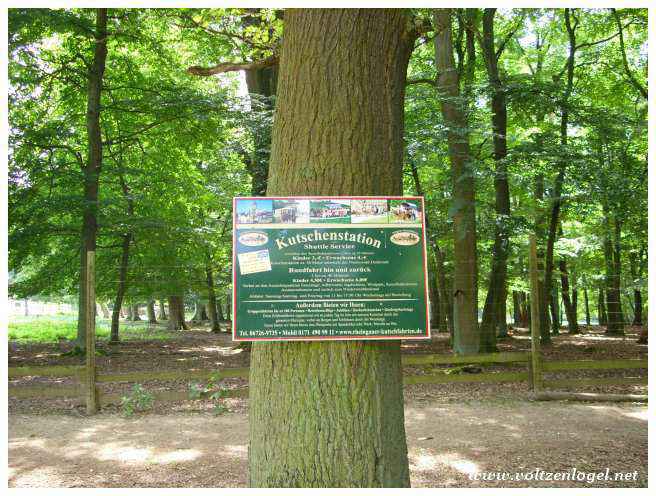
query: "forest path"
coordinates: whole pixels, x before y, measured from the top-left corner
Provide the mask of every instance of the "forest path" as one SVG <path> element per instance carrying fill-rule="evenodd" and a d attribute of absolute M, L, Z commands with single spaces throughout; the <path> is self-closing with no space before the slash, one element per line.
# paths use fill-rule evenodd
<path fill-rule="evenodd" d="M 463 403 L 412 402 L 406 406 L 406 427 L 413 487 L 457 487 L 475 486 L 527 487 L 578 486 L 587 487 L 630 486 L 647 487 L 647 408 L 639 405 L 593 404 L 553 402 L 541 403 L 514 401 L 480 401 Z M 170 415 L 146 414 L 127 419 L 114 414 L 102 414 L 91 417 L 68 415 L 35 415 L 13 414 L 9 416 L 9 487 L 244 487 L 247 483 L 247 455 L 248 417 L 242 413 L 229 413 L 217 416 L 206 413 L 175 413 Z M 638 471 L 638 480 L 625 482 L 524 481 L 520 482 L 471 480 L 469 474 L 481 471 L 507 472 L 556 471 L 604 472 L 608 466 L 610 473 Z"/>

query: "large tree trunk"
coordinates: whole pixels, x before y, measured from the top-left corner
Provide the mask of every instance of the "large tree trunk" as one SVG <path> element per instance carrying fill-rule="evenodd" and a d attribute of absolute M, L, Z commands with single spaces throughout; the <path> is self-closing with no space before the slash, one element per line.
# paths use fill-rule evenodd
<path fill-rule="evenodd" d="M 217 313 L 217 303 L 215 291 L 214 286 L 214 281 L 212 268 L 208 265 L 206 268 L 206 277 L 208 292 L 208 311 L 211 324 L 211 332 L 220 332 L 221 330 L 219 320 L 221 316 Z M 220 313 L 220 306 L 219 311 Z"/>
<path fill-rule="evenodd" d="M 127 275 L 129 256 L 129 249 L 132 237 L 131 231 L 122 236 L 122 248 L 120 265 L 119 270 L 119 277 L 116 295 L 113 308 L 110 332 L 110 342 L 117 343 L 119 340 L 119 325 L 120 313 L 127 285 Z"/>
<path fill-rule="evenodd" d="M 176 295 L 171 295 L 168 297 L 169 315 L 168 330 L 189 330 L 185 322 L 184 307 L 184 302 L 182 296 Z"/>
<path fill-rule="evenodd" d="M 96 23 L 94 35 L 94 54 L 93 61 L 88 69 L 86 123 L 88 146 L 87 162 L 82 171 L 84 180 L 84 208 L 82 228 L 78 312 L 78 321 L 76 346 L 84 350 L 86 346 L 86 333 L 87 319 L 95 318 L 95 314 L 89 317 L 86 312 L 87 306 L 86 279 L 87 251 L 96 251 L 98 193 L 99 180 L 102 164 L 102 138 L 100 124 L 101 98 L 102 85 L 107 55 L 107 8 L 98 8 L 96 12 Z"/>
<path fill-rule="evenodd" d="M 495 335 L 507 336 L 506 308 L 507 290 L 507 263 L 509 248 L 509 238 L 510 196 L 506 162 L 507 150 L 507 114 L 505 89 L 500 78 L 497 61 L 498 57 L 494 42 L 494 17 L 496 9 L 490 8 L 484 10 L 482 47 L 492 95 L 490 101 L 492 117 L 493 143 L 495 166 L 495 237 L 493 249 L 492 262 L 487 295 L 483 311 L 481 326 L 481 352 L 491 352 L 496 350 Z"/>
<path fill-rule="evenodd" d="M 408 21 L 403 10 L 308 9 L 286 11 L 271 159 L 267 193 L 273 195 L 392 195 L 401 193 L 402 125 L 405 72 L 413 41 L 406 31 Z M 254 343 L 251 359 L 250 390 L 250 447 L 249 452 L 250 484 L 254 487 L 409 487 L 409 472 L 405 435 L 399 342 L 344 341 L 324 342 Z"/>
<path fill-rule="evenodd" d="M 448 129 L 448 146 L 451 165 L 453 188 L 454 258 L 454 284 L 452 297 L 454 302 L 454 351 L 459 354 L 478 354 L 481 345 L 478 324 L 476 228 L 474 173 L 470 156 L 466 104 L 462 102 L 459 89 L 458 75 L 454 61 L 451 31 L 451 9 L 437 9 L 434 14 L 436 67 L 438 72 L 438 91 L 442 100 L 441 105 L 443 119 Z"/>

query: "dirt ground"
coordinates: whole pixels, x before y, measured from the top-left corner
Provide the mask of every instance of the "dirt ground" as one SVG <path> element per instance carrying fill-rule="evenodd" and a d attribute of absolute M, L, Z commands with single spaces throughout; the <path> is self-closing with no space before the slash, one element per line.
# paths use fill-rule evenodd
<path fill-rule="evenodd" d="M 433 403 L 420 405 L 411 404 L 405 409 L 412 487 L 614 487 L 647 487 L 647 411 L 643 406 L 596 404 L 532 403 L 523 401 L 487 402 L 462 404 Z M 129 420 L 110 413 L 84 417 L 65 415 L 11 415 L 9 421 L 9 487 L 244 487 L 247 483 L 247 452 L 248 422 L 246 414 L 234 413 L 217 416 L 204 413 L 177 413 L 168 415 L 146 414 Z M 551 472 L 569 472 L 574 468 L 580 472 L 638 472 L 638 480 L 629 482 L 540 482 L 478 481 L 470 479 L 470 474 L 481 472 L 530 472 L 539 469 Z"/>
<path fill-rule="evenodd" d="M 526 383 L 473 384 L 459 383 L 406 386 L 406 428 L 413 487 L 647 487 L 647 410 L 645 405 L 600 403 L 532 402 Z M 157 404 L 149 411 L 131 418 L 122 418 L 118 406 L 105 408 L 101 414 L 87 418 L 77 401 L 68 399 L 40 401 L 9 398 L 9 487 L 241 487 L 247 484 L 248 400 L 224 399 L 227 412 L 216 416 L 208 399 Z M 202 328 L 180 334 L 174 341 L 127 342 L 97 358 L 101 371 L 166 370 L 174 368 L 241 367 L 248 366 L 248 353 L 233 349 L 228 336 L 211 334 Z M 647 358 L 647 347 L 636 343 L 638 329 L 631 329 L 625 338 L 606 337 L 599 328 L 589 328 L 580 336 L 556 336 L 552 345 L 544 349 L 545 359 Z M 471 475 L 480 472 L 508 472 L 508 477 L 538 469 L 550 472 L 623 472 L 637 472 L 637 481 L 490 481 L 472 480 Z M 10 345 L 9 366 L 79 364 L 79 358 L 60 356 L 68 344 L 50 345 Z M 403 345 L 404 353 L 448 352 L 447 336 L 440 336 L 431 343 Z M 516 330 L 511 337 L 499 343 L 499 351 L 517 351 L 531 348 L 526 331 Z M 147 390 L 188 388 L 185 381 L 154 381 L 142 383 Z M 585 391 L 646 393 L 646 387 L 591 387 Z M 9 384 L 68 383 L 68 379 L 21 378 Z M 613 371 L 589 371 L 572 373 L 569 377 L 619 375 Z M 128 391 L 129 383 L 102 386 L 112 392 Z M 436 373 L 436 368 L 406 368 L 405 373 Z M 226 387 L 246 386 L 244 379 L 230 379 Z M 628 371 L 623 375 L 644 376 L 646 371 Z M 484 372 L 498 370 L 497 366 L 484 366 Z"/>

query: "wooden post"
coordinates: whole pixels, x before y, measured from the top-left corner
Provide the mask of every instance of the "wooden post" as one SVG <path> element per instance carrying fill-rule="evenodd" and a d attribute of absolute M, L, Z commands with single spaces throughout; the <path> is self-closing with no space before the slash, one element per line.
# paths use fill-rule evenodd
<path fill-rule="evenodd" d="M 95 348 L 95 312 L 96 308 L 95 293 L 95 251 L 87 251 L 86 289 L 87 298 L 86 303 L 86 353 L 85 386 L 86 408 L 88 415 L 96 414 L 97 410 L 96 377 Z"/>
<path fill-rule="evenodd" d="M 531 365 L 528 369 L 532 376 L 532 383 L 533 391 L 537 392 L 542 389 L 542 375 L 540 343 L 541 335 L 539 311 L 539 295 L 537 251 L 535 235 L 529 235 L 529 269 L 531 293 Z"/>

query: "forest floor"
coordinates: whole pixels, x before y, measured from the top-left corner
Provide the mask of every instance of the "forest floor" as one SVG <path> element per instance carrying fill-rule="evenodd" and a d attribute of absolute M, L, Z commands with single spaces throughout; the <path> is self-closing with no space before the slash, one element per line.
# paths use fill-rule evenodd
<path fill-rule="evenodd" d="M 575 487 L 647 487 L 647 410 L 645 405 L 600 403 L 532 402 L 526 383 L 456 384 L 416 384 L 406 387 L 406 428 L 413 487 Z M 78 400 L 30 400 L 9 398 L 9 486 L 14 487 L 224 487 L 247 485 L 248 400 L 222 399 L 226 412 L 215 416 L 210 399 L 155 404 L 149 411 L 124 419 L 119 406 L 106 407 L 101 414 L 88 418 Z M 101 372 L 248 366 L 249 353 L 234 349 L 228 334 L 215 335 L 199 328 L 165 340 L 129 341 L 112 350 L 101 345 L 107 354 L 96 357 Z M 647 346 L 636 344 L 638 328 L 629 328 L 625 338 L 606 337 L 600 328 L 593 327 L 574 337 L 565 333 L 555 337 L 552 345 L 543 348 L 545 360 L 578 359 L 647 358 Z M 574 468 L 579 472 L 638 472 L 636 481 L 546 481 L 472 480 L 472 474 L 480 472 L 507 472 L 510 478 L 518 472 L 571 472 Z M 72 343 L 32 344 L 10 342 L 8 366 L 80 364 L 80 358 L 60 356 Z M 432 342 L 403 344 L 404 353 L 448 353 L 448 336 L 439 335 Z M 518 329 L 499 343 L 499 351 L 529 350 L 530 344 L 526 330 Z M 151 381 L 142 383 L 147 390 L 189 388 L 186 381 Z M 589 388 L 585 391 L 646 393 L 646 387 L 609 386 Z M 10 381 L 10 385 L 29 384 L 67 384 L 68 379 L 31 378 Z M 581 371 L 568 376 L 621 375 L 614 371 Z M 106 384 L 103 388 L 113 392 L 128 392 L 129 384 Z M 435 368 L 407 367 L 405 373 L 435 373 Z M 246 385 L 245 379 L 225 380 L 227 388 Z M 508 370 L 512 367 L 485 366 L 484 371 Z M 643 376 L 647 371 L 629 371 L 624 375 Z"/>

